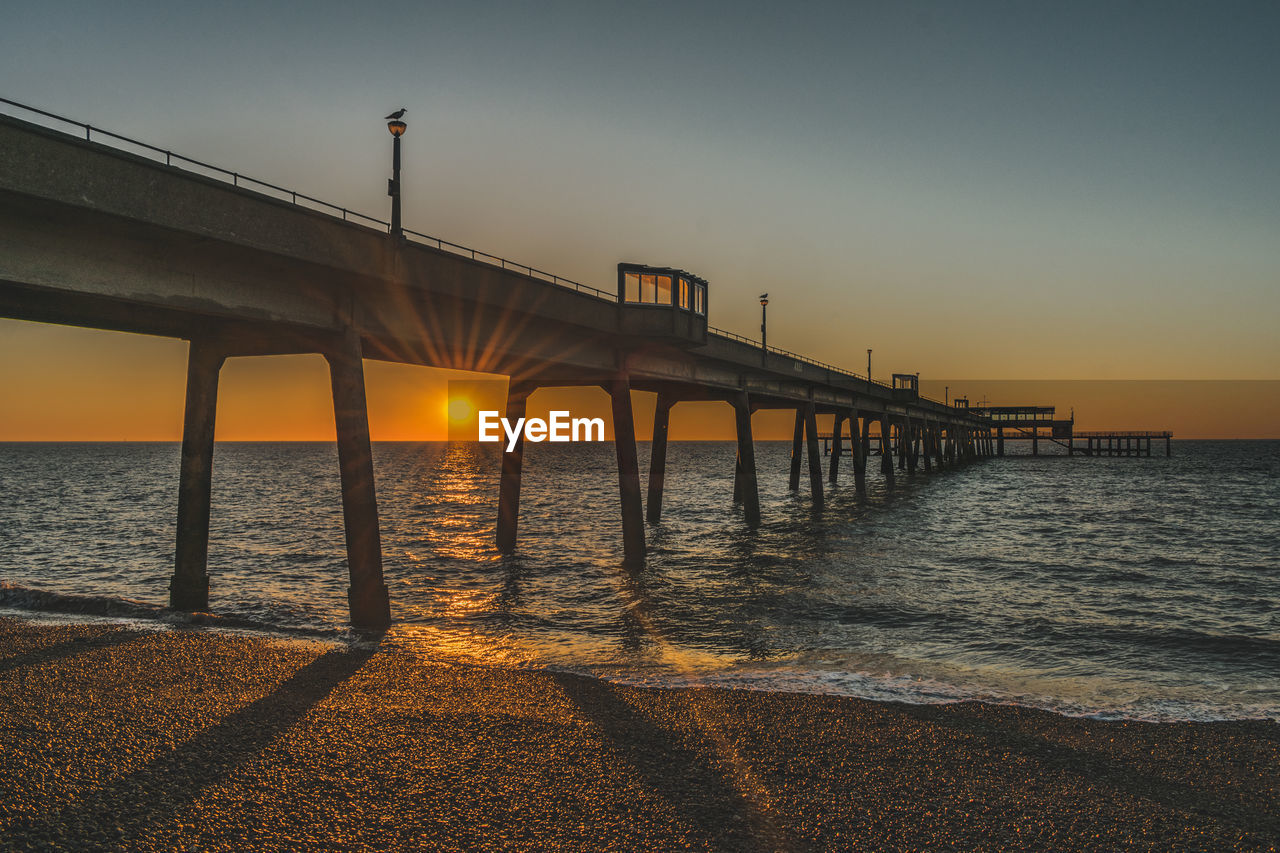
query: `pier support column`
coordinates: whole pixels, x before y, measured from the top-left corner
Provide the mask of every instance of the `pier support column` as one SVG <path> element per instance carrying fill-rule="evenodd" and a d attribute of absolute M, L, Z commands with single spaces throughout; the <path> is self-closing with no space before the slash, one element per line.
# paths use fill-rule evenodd
<path fill-rule="evenodd" d="M 504 435 L 499 494 L 499 510 L 496 537 L 497 549 L 503 553 L 512 553 L 516 547 L 522 473 L 524 431 L 521 430 L 517 436 L 514 448 L 508 452 Z M 511 424 L 526 416 L 527 399 L 534 389 L 529 386 L 513 384 L 509 387 L 505 416 Z"/>
<path fill-rule="evenodd" d="M 197 339 L 191 341 L 189 349 L 183 437 L 181 456 L 175 560 L 175 569 L 170 584 L 170 607 L 176 610 L 201 611 L 208 609 L 208 586 L 207 563 L 211 494 L 211 480 L 219 373 L 225 357 L 208 342 Z"/>
<path fill-rule="evenodd" d="M 804 410 L 801 406 L 796 409 L 793 435 L 792 452 L 790 461 L 789 486 L 790 491 L 798 491 L 799 487 L 801 463 L 801 457 L 804 427 Z"/>
<path fill-rule="evenodd" d="M 911 421 L 906 421 L 908 442 L 907 449 L 907 459 L 908 473 L 915 474 L 917 470 L 919 453 L 918 448 L 920 438 L 919 434 L 920 430 L 919 426 Z"/>
<path fill-rule="evenodd" d="M 854 410 L 849 416 L 850 441 L 854 464 L 855 490 L 862 495 L 866 493 L 866 465 L 867 451 L 869 444 L 868 422 L 865 418 L 860 429 L 859 424 L 858 413 Z"/>
<path fill-rule="evenodd" d="M 869 415 L 864 414 L 862 418 L 862 428 L 861 433 L 863 449 L 863 457 L 864 461 L 869 459 L 871 452 L 871 443 L 870 426 L 873 420 Z"/>
<path fill-rule="evenodd" d="M 907 421 L 904 419 L 897 419 L 894 424 L 896 435 L 896 440 L 893 445 L 898 469 L 905 472 L 907 465 L 907 459 L 909 446 L 909 442 L 907 436 Z"/>
<path fill-rule="evenodd" d="M 733 503 L 738 503 L 742 500 L 743 490 L 742 482 L 743 478 L 740 456 L 735 452 L 734 466 Z"/>
<path fill-rule="evenodd" d="M 669 411 L 676 401 L 666 394 L 659 393 L 655 408 L 653 434 L 651 445 L 651 453 L 646 512 L 648 523 L 655 524 L 660 521 L 664 486 L 666 457 L 669 423 Z"/>
<path fill-rule="evenodd" d="M 846 416 L 842 413 L 838 412 L 834 415 L 828 478 L 828 482 L 834 486 L 837 482 L 839 462 L 842 451 L 843 440 L 842 435 L 842 424 Z"/>
<path fill-rule="evenodd" d="M 1032 456 L 1038 456 L 1038 427 L 1032 427 Z"/>
<path fill-rule="evenodd" d="M 348 592 L 351 622 L 357 628 L 384 628 L 390 624 L 389 595 L 383 577 L 380 538 L 362 359 L 362 346 L 358 333 L 350 329 L 340 350 L 326 354 L 330 369 L 343 503 L 350 585 Z"/>
<path fill-rule="evenodd" d="M 880 419 L 881 441 L 881 470 L 888 485 L 892 487 L 895 483 L 895 475 L 890 436 L 890 418 L 886 415 L 882 415 Z"/>
<path fill-rule="evenodd" d="M 609 383 L 615 439 L 615 450 L 617 458 L 624 543 L 624 561 L 633 564 L 643 563 L 646 551 L 637 452 L 629 380 L 625 378 L 618 378 Z"/>
<path fill-rule="evenodd" d="M 738 475 L 735 489 L 743 503 L 745 516 L 748 526 L 754 528 L 760 526 L 760 509 L 749 396 L 744 390 L 733 399 L 737 440 L 737 467 Z"/>
<path fill-rule="evenodd" d="M 1000 426 L 997 430 L 997 456 L 1005 456 L 1004 441 L 1004 428 Z"/>
<path fill-rule="evenodd" d="M 814 507 L 821 508 L 824 504 L 824 500 L 821 458 L 817 437 L 816 414 L 816 409 L 813 402 L 809 402 L 804 407 L 804 416 L 812 499 Z"/>
<path fill-rule="evenodd" d="M 933 468 L 931 457 L 932 453 L 932 444 L 933 431 L 932 426 L 925 422 L 921 429 L 921 447 L 923 468 L 926 473 L 931 473 Z"/>

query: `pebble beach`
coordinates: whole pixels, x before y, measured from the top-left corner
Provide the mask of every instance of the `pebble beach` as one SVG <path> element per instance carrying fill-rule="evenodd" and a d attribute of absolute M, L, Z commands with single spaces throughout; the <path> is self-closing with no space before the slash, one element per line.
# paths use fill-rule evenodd
<path fill-rule="evenodd" d="M 353 644 L 307 642 L 189 628 L 160 630 L 104 622 L 40 621 L 0 617 L 0 833 L 6 849 L 233 850 L 713 850 L 740 851 L 879 850 L 1275 850 L 1280 842 L 1280 732 L 1273 722 L 1149 723 L 1071 718 L 1033 709 L 972 703 L 927 706 L 747 690 L 633 688 L 559 672 L 443 664 L 380 646 L 377 637 Z"/>

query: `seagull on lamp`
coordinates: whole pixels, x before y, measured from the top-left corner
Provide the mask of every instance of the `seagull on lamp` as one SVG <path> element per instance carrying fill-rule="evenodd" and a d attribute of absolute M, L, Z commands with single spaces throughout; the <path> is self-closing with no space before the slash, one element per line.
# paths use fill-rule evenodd
<path fill-rule="evenodd" d="M 400 109 L 392 113 L 385 117 L 386 120 L 397 120 L 403 117 L 407 111 L 405 108 L 400 108 Z"/>

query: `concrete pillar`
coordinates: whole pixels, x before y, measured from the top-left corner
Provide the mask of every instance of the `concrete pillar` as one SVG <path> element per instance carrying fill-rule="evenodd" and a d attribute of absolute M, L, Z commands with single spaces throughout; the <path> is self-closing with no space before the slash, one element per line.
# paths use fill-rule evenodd
<path fill-rule="evenodd" d="M 842 424 L 846 416 L 842 413 L 838 412 L 834 414 L 829 467 L 828 482 L 833 485 L 837 483 L 839 460 L 842 453 Z"/>
<path fill-rule="evenodd" d="M 733 400 L 737 440 L 737 455 L 740 486 L 737 490 L 743 503 L 745 516 L 748 526 L 754 528 L 760 525 L 760 509 L 749 396 L 744 390 Z"/>
<path fill-rule="evenodd" d="M 351 621 L 358 628 L 382 629 L 390 624 L 389 597 L 383 578 L 381 548 L 360 339 L 357 333 L 349 331 L 341 349 L 325 355 L 330 369 L 341 480 L 350 585 L 348 592 Z"/>
<path fill-rule="evenodd" d="M 514 449 L 506 451 L 506 440 L 502 444 L 502 457 L 499 496 L 499 510 L 496 537 L 497 549 L 503 553 L 512 553 L 516 547 L 522 473 L 523 447 L 523 429 L 517 436 Z M 533 388 L 525 386 L 518 386 L 513 383 L 509 388 L 505 415 L 509 422 L 516 423 L 518 419 L 525 417 L 527 399 Z"/>
<path fill-rule="evenodd" d="M 816 408 L 812 401 L 803 406 L 808 455 L 808 463 L 810 476 L 812 501 L 815 507 L 820 508 L 824 505 L 823 485 L 821 465 L 821 457 L 818 444 L 816 421 Z"/>
<path fill-rule="evenodd" d="M 997 430 L 997 456 L 1005 456 L 1004 441 L 1004 428 L 1000 426 Z"/>
<path fill-rule="evenodd" d="M 896 457 L 896 462 L 898 469 L 905 472 L 907 465 L 907 459 L 909 451 L 909 441 L 907 435 L 907 421 L 904 419 L 898 419 L 894 425 L 894 430 L 896 434 L 896 440 L 894 443 L 894 450 Z"/>
<path fill-rule="evenodd" d="M 862 430 L 861 434 L 862 438 L 863 454 L 864 462 L 870 458 L 871 444 L 870 426 L 873 419 L 864 413 L 862 420 Z"/>
<path fill-rule="evenodd" d="M 1038 427 L 1032 426 L 1032 456 L 1038 456 Z"/>
<path fill-rule="evenodd" d="M 857 411 L 852 411 L 849 416 L 849 428 L 851 439 L 851 449 L 854 461 L 855 490 L 859 493 L 866 494 L 866 465 L 867 449 L 869 445 L 869 421 L 864 419 L 860 429 Z"/>
<path fill-rule="evenodd" d="M 657 399 L 654 415 L 653 437 L 651 444 L 651 453 L 646 512 L 648 522 L 655 524 L 660 521 L 663 495 L 670 410 L 675 401 L 668 395 L 660 393 Z"/>
<path fill-rule="evenodd" d="M 208 609 L 208 586 L 207 563 L 211 494 L 211 480 L 219 373 L 225 357 L 208 342 L 197 339 L 191 341 L 189 349 L 183 437 L 180 473 L 174 573 L 170 583 L 170 607 L 176 610 L 201 611 Z"/>
<path fill-rule="evenodd" d="M 742 473 L 742 461 L 739 455 L 735 451 L 734 468 L 733 501 L 735 504 L 741 501 L 743 496 Z"/>
<path fill-rule="evenodd" d="M 624 543 L 624 561 L 633 564 L 643 563 L 646 551 L 637 452 L 629 381 L 626 377 L 611 381 L 608 388 L 611 397 L 615 442 L 615 450 L 617 458 Z"/>
<path fill-rule="evenodd" d="M 920 425 L 908 420 L 908 467 L 909 473 L 914 474 L 917 470 L 919 457 Z"/>
<path fill-rule="evenodd" d="M 932 451 L 933 427 L 926 421 L 922 427 L 920 435 L 923 467 L 926 473 L 931 473 L 933 468 L 932 461 Z"/>
<path fill-rule="evenodd" d="M 881 470 L 888 485 L 892 487 L 895 483 L 895 476 L 890 437 L 890 421 L 888 415 L 882 415 L 880 419 L 881 439 Z"/>
<path fill-rule="evenodd" d="M 801 406 L 796 409 L 793 436 L 792 453 L 790 462 L 789 487 L 790 491 L 798 491 L 800 478 L 801 459 L 804 425 L 804 411 Z"/>

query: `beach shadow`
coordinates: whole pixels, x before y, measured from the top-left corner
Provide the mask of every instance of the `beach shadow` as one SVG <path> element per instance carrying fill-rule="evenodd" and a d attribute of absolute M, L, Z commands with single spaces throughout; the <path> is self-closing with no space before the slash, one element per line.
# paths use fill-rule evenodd
<path fill-rule="evenodd" d="M 688 738 L 662 727 L 618 696 L 618 688 L 597 679 L 563 673 L 551 673 L 555 682 L 603 737 L 615 754 L 635 771 L 639 777 L 669 805 L 682 823 L 696 834 L 696 843 L 715 849 L 756 849 L 785 850 L 793 848 L 760 810 L 729 778 L 728 757 L 718 756 L 711 733 L 705 733 L 706 746 L 688 743 Z"/>
<path fill-rule="evenodd" d="M 1132 765 L 1121 756 L 1065 745 L 1044 736 L 1018 730 L 1008 721 L 994 721 L 980 710 L 972 712 L 963 707 L 904 706 L 899 709 L 902 714 L 928 724 L 946 727 L 986 742 L 997 753 L 1010 749 L 1047 767 L 1068 772 L 1083 778 L 1092 784 L 1106 785 L 1123 794 L 1153 801 L 1175 811 L 1196 813 L 1248 834 L 1263 837 L 1272 843 L 1280 837 L 1280 814 L 1265 808 L 1243 810 L 1241 801 L 1218 795 L 1212 789 L 1180 782 L 1147 772 Z"/>
<path fill-rule="evenodd" d="M 94 636 L 74 637 L 52 645 L 17 654 L 0 660 L 0 672 L 48 663 L 103 648 L 129 643 L 145 635 L 143 631 L 118 630 Z"/>
<path fill-rule="evenodd" d="M 7 830 L 14 837 L 41 838 L 56 837 L 69 848 L 89 848 L 102 842 L 101 828 L 125 827 L 123 834 L 111 837 L 112 843 L 127 845 L 127 838 L 160 823 L 171 822 L 196 800 L 206 788 L 225 779 L 240 766 L 255 759 L 277 739 L 358 670 L 378 651 L 376 641 L 358 647 L 330 650 L 299 669 L 271 693 L 226 716 L 170 752 L 53 813 L 10 824 Z M 90 830 L 100 833 L 89 838 Z"/>

